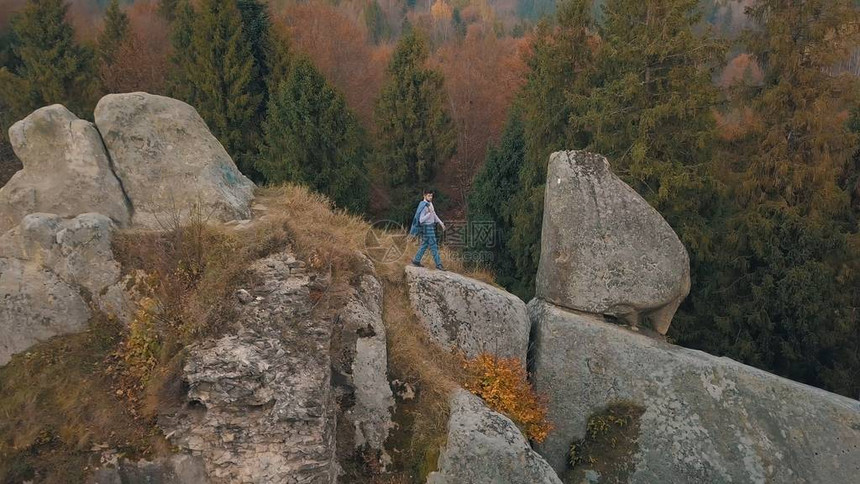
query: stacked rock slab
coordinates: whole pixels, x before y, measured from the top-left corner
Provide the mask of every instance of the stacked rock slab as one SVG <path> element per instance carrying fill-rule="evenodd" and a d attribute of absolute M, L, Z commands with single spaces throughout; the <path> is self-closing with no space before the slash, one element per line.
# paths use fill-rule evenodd
<path fill-rule="evenodd" d="M 88 480 L 88 484 L 205 484 L 209 482 L 206 476 L 205 469 L 201 459 L 182 454 L 157 459 L 153 461 L 140 460 L 136 462 L 124 459 L 119 460 L 115 465 L 109 466 L 96 470 Z"/>
<path fill-rule="evenodd" d="M 550 156 L 546 186 L 540 260 L 536 281 L 536 296 L 560 306 L 582 311 L 615 316 L 635 326 L 644 318 L 658 332 L 665 334 L 678 307 L 690 290 L 689 260 L 685 248 L 667 222 L 632 189 L 611 172 L 608 161 L 603 156 L 581 151 L 561 151 Z"/>
<path fill-rule="evenodd" d="M 680 302 L 689 290 L 689 260 L 683 247 L 661 216 L 610 172 L 608 162 L 601 156 L 583 152 L 561 152 L 551 155 L 547 179 L 541 254 L 536 297 L 527 307 L 532 324 L 532 377 L 535 388 L 549 398 L 549 419 L 556 428 L 537 449 L 560 474 L 567 469 L 571 444 L 585 438 L 590 417 L 620 403 L 644 409 L 638 423 L 637 451 L 624 457 L 633 461 L 617 463 L 625 474 L 621 481 L 636 483 L 671 482 L 814 482 L 853 483 L 860 472 L 860 402 L 793 382 L 734 361 L 671 345 L 610 322 L 605 315 L 619 317 L 634 325 L 644 318 L 660 333 L 665 333 Z"/>
<path fill-rule="evenodd" d="M 156 229 L 170 228 L 178 221 L 196 215 L 210 222 L 250 218 L 250 202 L 253 196 L 253 183 L 240 173 L 223 147 L 211 133 L 194 108 L 179 100 L 140 92 L 124 94 L 110 94 L 100 100 L 94 112 L 95 122 L 113 161 L 115 171 L 134 208 L 133 225 Z"/>
<path fill-rule="evenodd" d="M 62 105 L 52 105 L 38 109 L 9 129 L 9 140 L 23 167 L 0 190 L 0 234 L 17 225 L 25 215 L 38 212 L 57 214 L 63 216 L 74 216 L 89 212 L 97 212 L 107 216 L 120 226 L 126 226 L 130 220 L 130 207 L 124 195 L 119 181 L 111 170 L 109 158 L 96 127 L 92 123 L 79 119 Z"/>
<path fill-rule="evenodd" d="M 256 285 L 248 289 L 249 298 L 239 306 L 238 330 L 219 339 L 202 341 L 189 347 L 182 377 L 188 388 L 185 408 L 161 416 L 158 423 L 174 444 L 183 451 L 203 460 L 209 481 L 213 483 L 251 482 L 282 483 L 334 483 L 337 475 L 334 446 L 336 407 L 331 390 L 330 354 L 331 322 L 311 317 L 310 289 L 314 284 L 313 277 L 291 266 L 297 261 L 287 253 L 279 253 L 254 262 L 251 267 Z"/>
<path fill-rule="evenodd" d="M 406 279 L 409 286 L 409 295 L 412 307 L 419 320 L 434 341 L 447 350 L 456 348 L 464 352 L 468 358 L 484 352 L 507 358 L 516 357 L 525 364 L 530 326 L 524 302 L 512 294 L 485 283 L 450 272 L 406 266 Z"/>
<path fill-rule="evenodd" d="M 529 302 L 529 313 L 535 324 L 534 385 L 549 398 L 549 419 L 556 427 L 537 449 L 559 473 L 565 469 L 571 443 L 585 436 L 589 416 L 616 402 L 632 403 L 645 408 L 640 420 L 638 447 L 627 482 L 636 483 L 674 482 L 745 483 L 853 483 L 860 474 L 860 402 L 805 385 L 726 359 L 666 343 L 603 321 L 600 317 L 572 312 L 540 300 Z"/>
<path fill-rule="evenodd" d="M 23 351 L 38 342 L 59 334 L 78 332 L 84 330 L 90 317 L 90 312 L 88 306 L 75 287 L 63 281 L 52 272 L 37 265 L 11 258 L 0 258 L 0 324 L 0 365 L 7 363 L 13 354 Z"/>
<path fill-rule="evenodd" d="M 498 483 L 515 484 L 561 484 L 559 478 L 545 460 L 533 451 L 514 423 L 506 417 L 487 408 L 481 399 L 462 389 L 454 392 L 450 400 L 451 415 L 448 425 L 447 443 L 439 458 L 439 469 L 428 476 L 427 484 L 494 484 Z"/>
<path fill-rule="evenodd" d="M 354 292 L 339 313 L 338 318 L 342 326 L 340 333 L 341 353 L 350 355 L 343 364 L 335 363 L 335 370 L 340 372 L 335 380 L 354 398 L 340 398 L 339 400 L 352 402 L 344 410 L 339 426 L 343 425 L 347 432 L 352 428 L 352 434 L 348 440 L 352 442 L 352 448 L 341 458 L 355 458 L 355 453 L 372 450 L 383 467 L 391 460 L 385 451 L 384 444 L 394 424 L 392 418 L 395 402 L 388 380 L 387 365 L 386 331 L 382 318 L 382 306 L 383 294 L 382 285 L 372 273 L 372 262 L 366 260 L 371 272 L 359 276 Z"/>

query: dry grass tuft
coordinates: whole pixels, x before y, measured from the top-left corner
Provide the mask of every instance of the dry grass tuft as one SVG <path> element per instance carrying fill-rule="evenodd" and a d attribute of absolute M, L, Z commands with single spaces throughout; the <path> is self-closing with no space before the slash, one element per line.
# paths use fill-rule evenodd
<path fill-rule="evenodd" d="M 52 339 L 12 358 L 0 371 L 0 482 L 22 482 L 75 483 L 84 481 L 87 466 L 99 465 L 100 449 L 115 449 L 132 458 L 165 452 L 169 445 L 151 423 L 135 418 L 123 399 L 116 395 L 106 371 L 106 358 L 122 337 L 122 329 L 119 323 L 98 313 L 93 319 L 87 332 Z"/>

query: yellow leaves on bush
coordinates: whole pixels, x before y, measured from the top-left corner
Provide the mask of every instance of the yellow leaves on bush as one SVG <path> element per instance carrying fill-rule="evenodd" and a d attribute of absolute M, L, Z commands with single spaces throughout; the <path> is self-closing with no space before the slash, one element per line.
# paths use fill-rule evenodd
<path fill-rule="evenodd" d="M 463 366 L 467 373 L 465 388 L 483 399 L 492 410 L 505 414 L 522 429 L 528 438 L 539 443 L 545 439 L 552 428 L 551 424 L 546 420 L 547 410 L 546 399 L 537 394 L 527 379 L 527 373 L 520 359 L 516 358 L 500 358 L 484 352 L 475 358 L 464 361 Z"/>
<path fill-rule="evenodd" d="M 138 301 L 138 309 L 134 318 L 130 324 L 127 338 L 123 341 L 119 352 L 126 366 L 128 374 L 141 382 L 145 382 L 150 372 L 158 363 L 158 357 L 160 346 L 160 338 L 156 328 L 155 320 L 157 308 L 157 303 L 153 298 L 145 297 Z"/>

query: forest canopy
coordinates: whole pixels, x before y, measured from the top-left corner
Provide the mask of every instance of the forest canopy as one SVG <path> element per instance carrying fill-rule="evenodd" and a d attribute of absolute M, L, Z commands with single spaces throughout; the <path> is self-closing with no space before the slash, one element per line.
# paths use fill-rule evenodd
<path fill-rule="evenodd" d="M 5 135 L 10 125 L 44 104 L 62 103 L 81 118 L 90 118 L 95 102 L 106 93 L 138 90 L 180 98 L 194 106 L 245 174 L 258 183 L 299 182 L 329 196 L 338 206 L 371 219 L 408 220 L 422 189 L 434 187 L 442 219 L 491 222 L 495 228 L 493 248 L 467 243 L 463 254 L 478 254 L 501 285 L 526 300 L 532 297 L 539 255 L 544 186 L 549 153 L 563 149 L 586 149 L 606 155 L 616 172 L 663 215 L 683 241 L 691 258 L 692 288 L 669 331 L 670 340 L 856 398 L 860 392 L 860 60 L 860 2 L 854 0 L 436 0 L 432 1 L 324 0 L 10 0 L 0 10 L 0 184 L 19 167 Z"/>

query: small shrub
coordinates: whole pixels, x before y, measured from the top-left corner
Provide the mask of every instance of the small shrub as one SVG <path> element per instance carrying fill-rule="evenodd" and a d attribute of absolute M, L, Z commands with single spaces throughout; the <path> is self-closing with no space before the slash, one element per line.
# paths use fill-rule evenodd
<path fill-rule="evenodd" d="M 527 379 L 527 374 L 520 359 L 516 358 L 499 358 L 490 354 L 484 353 L 464 362 L 464 367 L 467 373 L 467 380 L 464 387 L 484 400 L 492 410 L 505 414 L 521 428 L 529 439 L 539 443 L 545 440 L 552 427 L 546 418 L 547 408 L 545 399 L 537 393 Z"/>
<path fill-rule="evenodd" d="M 589 417 L 585 436 L 571 444 L 568 457 L 570 466 L 574 475 L 572 482 L 578 482 L 583 479 L 586 468 L 596 471 L 601 475 L 601 481 L 612 482 L 627 482 L 627 478 L 633 469 L 632 458 L 638 451 L 638 435 L 641 415 L 645 412 L 643 407 L 627 402 L 616 402 Z"/>
<path fill-rule="evenodd" d="M 128 375 L 138 382 L 145 383 L 148 379 L 150 373 L 157 364 L 161 346 L 161 338 L 156 327 L 156 319 L 157 304 L 155 300 L 145 296 L 138 304 L 138 309 L 135 317 L 130 324 L 127 336 L 118 349 L 118 354 L 124 362 Z"/>

